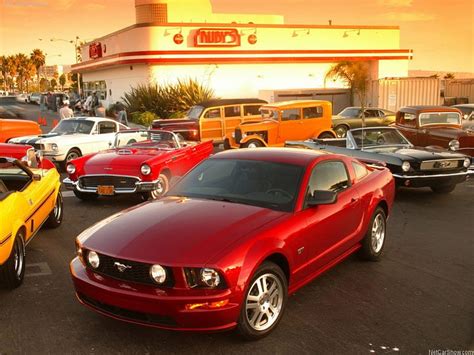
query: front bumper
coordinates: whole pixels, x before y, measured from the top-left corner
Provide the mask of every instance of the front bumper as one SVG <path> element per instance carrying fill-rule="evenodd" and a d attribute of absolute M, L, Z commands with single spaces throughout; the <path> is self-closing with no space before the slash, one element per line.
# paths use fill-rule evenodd
<path fill-rule="evenodd" d="M 66 155 L 67 154 L 63 153 L 48 151 L 42 151 L 44 157 L 49 158 L 51 161 L 56 162 L 61 162 L 65 161 L 66 157 Z"/>
<path fill-rule="evenodd" d="M 122 281 L 96 274 L 85 268 L 77 257 L 70 263 L 70 270 L 77 297 L 80 302 L 97 312 L 112 318 L 137 324 L 171 330 L 194 331 L 220 331 L 234 328 L 239 315 L 239 304 L 230 302 L 221 308 L 209 310 L 205 309 L 186 310 L 185 305 L 190 304 L 230 300 L 232 296 L 231 291 L 227 289 L 211 294 L 204 290 L 176 289 L 155 288 L 155 287 Z"/>
<path fill-rule="evenodd" d="M 114 188 L 114 194 L 130 194 L 144 192 L 149 192 L 158 189 L 159 185 L 159 180 L 149 182 L 143 181 L 137 181 L 134 188 Z M 63 181 L 65 188 L 69 190 L 74 190 L 85 193 L 98 193 L 98 187 L 81 187 L 78 181 L 74 181 L 69 178 L 65 178 Z"/>
<path fill-rule="evenodd" d="M 424 175 L 410 175 L 392 174 L 396 181 L 397 185 L 401 186 L 412 187 L 425 187 L 440 186 L 455 185 L 463 182 L 473 173 L 469 171 L 456 173 L 446 174 Z"/>

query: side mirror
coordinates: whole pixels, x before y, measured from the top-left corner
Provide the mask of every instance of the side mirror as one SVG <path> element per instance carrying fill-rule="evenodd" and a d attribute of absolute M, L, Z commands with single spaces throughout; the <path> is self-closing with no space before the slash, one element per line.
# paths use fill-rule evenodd
<path fill-rule="evenodd" d="M 35 181 L 41 181 L 41 175 L 37 174 L 35 174 L 32 176 L 32 180 Z"/>
<path fill-rule="evenodd" d="M 313 195 L 308 195 L 307 200 L 307 206 L 311 206 L 309 207 L 320 205 L 327 205 L 336 203 L 337 199 L 337 192 L 331 191 L 318 190 L 314 191 Z"/>

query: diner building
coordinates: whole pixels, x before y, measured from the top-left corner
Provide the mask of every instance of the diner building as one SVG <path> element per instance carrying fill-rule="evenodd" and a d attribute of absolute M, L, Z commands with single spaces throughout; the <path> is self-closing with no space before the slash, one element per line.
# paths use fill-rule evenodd
<path fill-rule="evenodd" d="M 412 56 L 412 50 L 400 48 L 400 28 L 395 26 L 306 25 L 285 23 L 283 16 L 221 13 L 214 13 L 210 0 L 135 0 L 136 24 L 86 43 L 82 48 L 82 62 L 72 66 L 73 71 L 82 74 L 85 94 L 93 90 L 99 92 L 105 104 L 116 102 L 132 87 L 147 83 L 166 84 L 189 78 L 195 79 L 213 89 L 217 98 L 257 97 L 272 101 L 300 98 L 328 99 L 333 102 L 335 109 L 349 105 L 349 91 L 344 83 L 324 79 L 330 66 L 340 61 L 364 61 L 369 64 L 371 79 L 375 80 L 388 77 L 406 77 L 408 73 L 408 63 Z"/>

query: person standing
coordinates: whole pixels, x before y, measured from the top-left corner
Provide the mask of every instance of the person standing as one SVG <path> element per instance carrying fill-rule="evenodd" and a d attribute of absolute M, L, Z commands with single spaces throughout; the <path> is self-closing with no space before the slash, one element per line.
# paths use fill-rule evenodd
<path fill-rule="evenodd" d="M 39 99 L 40 107 L 40 112 L 43 113 L 46 111 L 46 95 L 44 94 L 40 94 L 40 101 Z"/>
<path fill-rule="evenodd" d="M 95 114 L 97 109 L 99 108 L 100 102 L 99 98 L 96 92 L 97 91 L 93 91 L 92 98 L 91 108 L 92 114 L 93 115 Z"/>
<path fill-rule="evenodd" d="M 116 110 L 116 114 L 117 120 L 118 122 L 128 126 L 128 120 L 127 113 L 123 104 L 119 102 L 117 102 L 115 106 Z"/>
<path fill-rule="evenodd" d="M 60 120 L 73 117 L 73 113 L 72 109 L 69 108 L 69 104 L 66 102 L 64 102 L 62 107 L 59 111 Z"/>
<path fill-rule="evenodd" d="M 95 109 L 95 116 L 98 117 L 106 117 L 106 110 L 103 106 L 102 103 L 99 103 L 97 107 Z"/>
<path fill-rule="evenodd" d="M 86 112 L 91 116 L 92 99 L 92 95 L 90 92 L 86 99 L 83 107 L 85 111 Z"/>

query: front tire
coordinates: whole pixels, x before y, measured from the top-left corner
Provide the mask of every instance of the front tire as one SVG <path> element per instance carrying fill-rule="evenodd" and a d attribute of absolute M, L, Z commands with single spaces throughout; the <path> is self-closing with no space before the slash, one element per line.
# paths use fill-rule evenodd
<path fill-rule="evenodd" d="M 339 125 L 335 127 L 334 132 L 335 132 L 337 137 L 340 138 L 345 138 L 347 134 L 348 128 L 347 126 L 343 125 Z"/>
<path fill-rule="evenodd" d="M 0 267 L 0 282 L 4 285 L 9 289 L 14 289 L 21 285 L 23 281 L 25 270 L 25 252 L 24 237 L 23 232 L 18 232 L 16 237 L 14 243 L 10 256 L 5 263 L 5 264 Z"/>
<path fill-rule="evenodd" d="M 96 200 L 98 197 L 98 195 L 94 193 L 84 193 L 77 190 L 73 190 L 74 195 L 78 198 L 84 201 L 89 201 Z"/>
<path fill-rule="evenodd" d="M 386 237 L 386 214 L 382 207 L 377 207 L 371 219 L 371 222 L 364 238 L 362 241 L 362 247 L 360 250 L 360 255 L 363 259 L 371 261 L 379 261 L 383 253 Z"/>
<path fill-rule="evenodd" d="M 47 227 L 52 228 L 56 228 L 60 226 L 62 222 L 63 216 L 63 200 L 61 192 L 59 192 L 57 196 L 55 205 L 48 218 L 45 224 Z"/>
<path fill-rule="evenodd" d="M 240 335 L 249 340 L 257 340 L 263 338 L 273 331 L 280 321 L 283 315 L 287 301 L 288 293 L 287 279 L 280 267 L 271 262 L 264 262 L 257 270 L 252 277 L 245 294 L 238 322 L 237 329 Z"/>
<path fill-rule="evenodd" d="M 260 141 L 253 139 L 243 144 L 243 147 L 246 148 L 258 148 L 263 147 L 263 145 Z"/>
<path fill-rule="evenodd" d="M 441 194 L 447 194 L 453 192 L 456 187 L 456 185 L 446 185 L 444 186 L 432 186 L 431 189 L 434 193 Z"/>
<path fill-rule="evenodd" d="M 169 190 L 170 182 L 169 184 L 170 179 L 167 175 L 163 173 L 159 175 L 158 182 L 158 188 L 152 191 L 143 194 L 143 199 L 146 200 L 150 200 L 148 199 L 155 200 L 160 198 Z"/>

